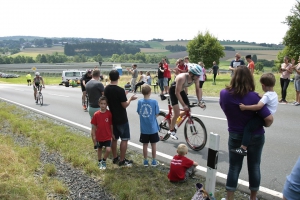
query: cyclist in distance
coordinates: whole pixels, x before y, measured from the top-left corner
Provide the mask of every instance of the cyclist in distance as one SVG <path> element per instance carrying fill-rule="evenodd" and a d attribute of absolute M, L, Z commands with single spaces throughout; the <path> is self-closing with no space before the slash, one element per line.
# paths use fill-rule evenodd
<path fill-rule="evenodd" d="M 180 109 L 178 104 L 178 100 L 182 106 L 184 111 L 188 111 L 189 109 L 189 104 L 190 106 L 189 100 L 185 91 L 185 88 L 189 87 L 194 84 L 195 84 L 195 88 L 196 94 L 198 100 L 198 104 L 200 107 L 204 107 L 202 100 L 201 102 L 202 97 L 200 93 L 199 84 L 199 79 L 203 72 L 202 67 L 197 64 L 189 63 L 188 64 L 188 72 L 186 73 L 181 73 L 176 76 L 175 80 L 171 85 L 169 92 L 172 106 L 174 111 L 170 126 L 170 130 L 168 132 L 170 135 L 172 139 L 178 140 L 178 137 L 176 135 L 175 125 L 176 121 L 180 114 Z"/>
<path fill-rule="evenodd" d="M 80 81 L 81 85 L 82 95 L 82 105 L 84 110 L 88 109 L 87 108 L 87 106 L 85 104 L 86 93 L 86 89 L 85 87 L 88 81 L 90 81 L 92 78 L 92 70 L 88 69 L 81 79 Z"/>
<path fill-rule="evenodd" d="M 36 71 L 35 76 L 33 80 L 34 97 L 36 104 L 37 102 L 36 96 L 37 90 L 37 86 L 38 88 L 41 84 L 42 82 L 43 87 L 44 89 L 45 88 L 44 81 L 42 77 L 41 77 L 39 72 L 37 72 Z M 42 88 L 40 89 L 41 91 L 42 89 Z"/>

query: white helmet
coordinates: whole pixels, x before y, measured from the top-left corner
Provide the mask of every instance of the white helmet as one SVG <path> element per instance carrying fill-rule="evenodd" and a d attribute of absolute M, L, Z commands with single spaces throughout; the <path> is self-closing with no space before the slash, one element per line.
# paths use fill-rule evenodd
<path fill-rule="evenodd" d="M 38 72 L 36 72 L 35 75 L 38 76 L 41 74 Z"/>
<path fill-rule="evenodd" d="M 199 76 L 202 75 L 203 71 L 201 66 L 197 64 L 191 63 L 190 64 L 189 62 L 188 67 L 189 72 L 190 72 L 195 75 Z"/>

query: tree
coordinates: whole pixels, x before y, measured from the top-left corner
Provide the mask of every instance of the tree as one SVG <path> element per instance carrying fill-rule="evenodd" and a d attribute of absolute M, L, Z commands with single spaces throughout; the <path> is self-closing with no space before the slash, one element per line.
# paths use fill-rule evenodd
<path fill-rule="evenodd" d="M 99 53 L 98 55 L 93 57 L 93 60 L 97 62 L 102 62 L 102 60 L 103 60 L 101 55 Z"/>
<path fill-rule="evenodd" d="M 224 51 L 223 53 L 224 48 L 220 43 L 217 38 L 213 36 L 208 32 L 204 33 L 206 34 L 204 35 L 200 32 L 196 37 L 187 44 L 187 49 L 189 56 L 191 62 L 197 63 L 201 61 L 205 63 L 207 68 L 211 66 L 214 60 L 218 63 L 220 58 L 225 56 Z"/>
<path fill-rule="evenodd" d="M 285 46 L 284 50 L 278 53 L 277 57 L 279 62 L 282 62 L 283 57 L 285 56 L 289 56 L 295 59 L 299 57 L 300 53 L 300 39 L 299 35 L 300 29 L 300 17 L 299 19 L 300 13 L 300 2 L 296 0 L 296 3 L 292 9 L 291 10 L 291 15 L 287 16 L 284 23 L 289 27 L 289 29 L 286 33 L 285 37 L 283 39 L 283 45 L 285 45 Z"/>
<path fill-rule="evenodd" d="M 263 71 L 264 66 L 261 62 L 257 62 L 255 65 L 255 70 L 262 71 Z"/>
<path fill-rule="evenodd" d="M 256 63 L 257 63 L 257 55 L 255 53 L 252 57 L 253 62 Z"/>

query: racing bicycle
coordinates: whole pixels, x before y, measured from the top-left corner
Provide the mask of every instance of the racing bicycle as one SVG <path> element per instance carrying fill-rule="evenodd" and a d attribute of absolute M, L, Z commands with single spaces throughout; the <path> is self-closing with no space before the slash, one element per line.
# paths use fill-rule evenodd
<path fill-rule="evenodd" d="M 42 105 L 43 105 L 43 96 L 41 92 L 42 85 L 37 85 L 39 86 L 36 86 L 37 91 L 36 94 L 36 103 Z"/>
<path fill-rule="evenodd" d="M 187 145 L 193 150 L 197 151 L 201 150 L 205 147 L 207 140 L 207 132 L 206 128 L 204 124 L 198 117 L 192 116 L 191 109 L 187 110 L 189 111 L 185 111 L 184 115 L 179 118 L 176 123 L 175 128 L 176 130 L 184 124 L 184 135 Z M 159 125 L 159 131 L 158 133 L 161 141 L 165 141 L 165 140 L 169 139 L 170 135 L 168 132 L 172 117 L 172 107 L 170 102 L 170 98 L 169 94 L 164 96 L 167 97 L 168 101 L 168 113 L 161 111 L 160 112 L 157 117 L 157 121 Z M 190 108 L 198 106 L 198 104 L 196 103 L 191 103 L 193 104 L 189 105 Z M 205 108 L 206 106 L 204 102 L 201 107 Z M 183 109 L 180 110 L 183 111 Z"/>

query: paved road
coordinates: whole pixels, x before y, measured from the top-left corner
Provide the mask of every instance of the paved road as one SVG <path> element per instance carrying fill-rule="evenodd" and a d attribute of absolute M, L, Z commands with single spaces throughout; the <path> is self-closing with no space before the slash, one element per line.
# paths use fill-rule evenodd
<path fill-rule="evenodd" d="M 261 186 L 281 192 L 287 174 L 289 174 L 299 155 L 299 113 L 300 107 L 296 107 L 291 105 L 279 105 L 273 126 L 266 129 L 266 143 L 263 150 L 261 170 L 262 174 L 262 179 Z M 48 86 L 43 90 L 44 100 L 44 105 L 41 107 L 34 103 L 32 87 L 21 85 L 0 84 L 0 97 L 23 104 L 83 125 L 89 127 L 89 115 L 81 109 L 81 92 L 79 88 L 68 88 L 61 86 Z M 218 133 L 221 137 L 220 146 L 218 171 L 227 175 L 228 167 L 228 160 L 227 139 L 228 135 L 227 128 L 227 122 L 218 102 L 218 98 L 205 98 L 207 104 L 207 108 L 204 112 L 198 108 L 193 108 L 193 113 L 197 115 L 205 115 L 200 117 L 205 124 L 208 132 Z M 127 109 L 132 137 L 131 142 L 140 144 L 138 140 L 140 131 L 138 115 L 136 113 L 137 104 L 135 100 Z M 178 135 L 180 140 L 176 141 L 170 139 L 165 142 L 158 143 L 157 150 L 166 154 L 173 156 L 176 152 L 176 148 L 179 143 L 185 143 L 183 135 L 183 129 L 180 127 Z M 188 156 L 196 161 L 202 166 L 206 166 L 207 152 L 207 146 L 203 150 L 198 152 L 189 150 Z M 160 109 L 167 110 L 167 102 L 160 101 L 157 94 L 152 94 L 152 98 L 159 100 Z M 239 178 L 248 182 L 246 161 Z M 142 98 L 142 94 L 137 94 L 138 98 Z M 159 159 L 168 162 L 164 157 Z"/>

